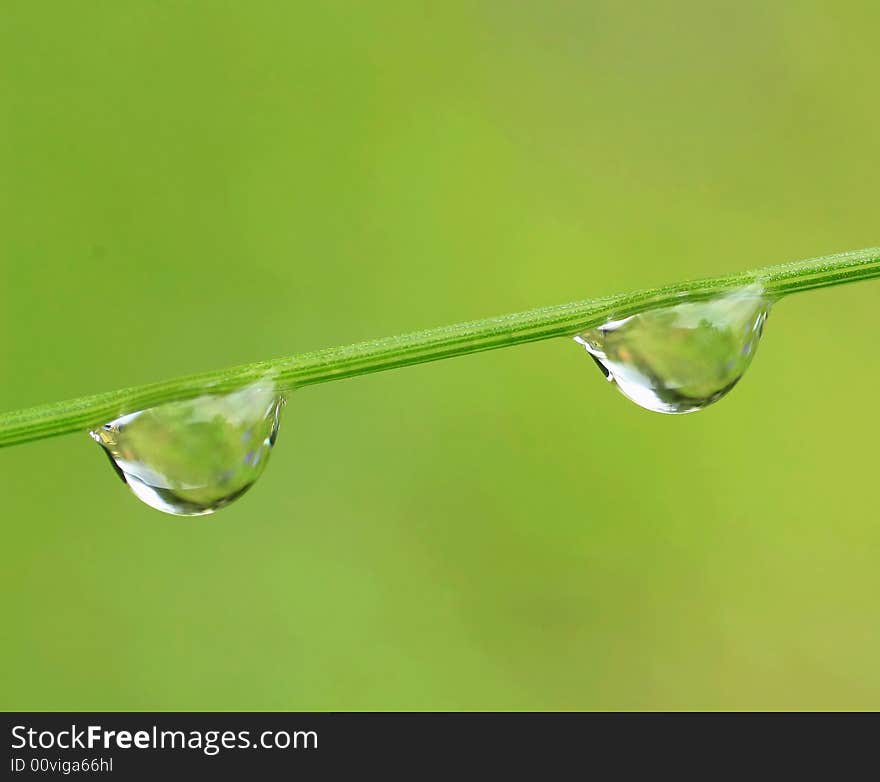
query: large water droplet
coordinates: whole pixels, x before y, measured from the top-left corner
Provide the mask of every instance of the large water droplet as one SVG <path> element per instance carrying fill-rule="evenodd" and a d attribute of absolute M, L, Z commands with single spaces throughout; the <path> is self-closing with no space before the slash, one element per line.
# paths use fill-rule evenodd
<path fill-rule="evenodd" d="M 645 311 L 619 320 L 613 320 L 576 336 L 576 341 L 583 345 L 609 380 L 615 383 L 622 393 L 637 404 L 652 411 L 674 414 L 687 413 L 702 409 L 723 397 L 734 387 L 749 366 L 756 351 L 771 304 L 760 286 L 754 285 L 732 291 L 706 301 L 693 301 Z"/>
<path fill-rule="evenodd" d="M 157 510 L 176 515 L 194 516 L 209 514 L 231 503 L 249 489 L 264 470 L 277 435 L 282 397 L 271 385 L 256 384 L 225 395 L 208 395 L 185 401 L 168 403 L 123 416 L 89 433 L 105 450 L 119 475 L 139 499 Z"/>

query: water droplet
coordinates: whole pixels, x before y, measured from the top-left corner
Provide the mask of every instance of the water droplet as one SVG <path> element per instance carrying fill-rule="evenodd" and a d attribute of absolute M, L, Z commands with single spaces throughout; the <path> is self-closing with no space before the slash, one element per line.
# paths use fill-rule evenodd
<path fill-rule="evenodd" d="M 225 395 L 208 395 L 185 401 L 168 403 L 123 416 L 89 433 L 105 450 L 118 474 L 139 499 L 155 509 L 174 515 L 196 516 L 210 514 L 232 502 L 248 490 L 262 473 L 277 435 L 282 397 L 271 385 L 256 384 Z"/>
<path fill-rule="evenodd" d="M 753 285 L 704 301 L 693 301 L 645 311 L 619 320 L 613 320 L 576 336 L 575 340 L 584 346 L 608 379 L 636 404 L 653 411 L 672 414 L 688 413 L 702 409 L 723 397 L 736 385 L 750 364 L 756 351 L 771 304 L 760 285 Z"/>

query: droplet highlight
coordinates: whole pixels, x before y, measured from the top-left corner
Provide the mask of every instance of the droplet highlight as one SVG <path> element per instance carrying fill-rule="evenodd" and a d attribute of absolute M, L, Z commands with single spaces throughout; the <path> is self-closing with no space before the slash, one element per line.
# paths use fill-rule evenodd
<path fill-rule="evenodd" d="M 724 397 L 739 381 L 752 361 L 772 304 L 760 285 L 752 285 L 703 301 L 690 301 L 666 307 L 652 309 L 617 320 L 613 320 L 577 335 L 574 339 L 585 348 L 609 381 L 614 383 L 625 396 L 643 408 L 665 414 L 682 414 L 700 410 Z"/>
<path fill-rule="evenodd" d="M 91 432 L 91 437 L 101 445 L 119 475 L 137 497 L 152 508 L 174 515 L 195 516 L 210 514 L 228 505 L 244 494 L 262 474 L 277 437 L 283 397 L 270 385 L 256 384 L 225 395 L 206 395 L 191 400 L 168 403 L 122 416 Z"/>

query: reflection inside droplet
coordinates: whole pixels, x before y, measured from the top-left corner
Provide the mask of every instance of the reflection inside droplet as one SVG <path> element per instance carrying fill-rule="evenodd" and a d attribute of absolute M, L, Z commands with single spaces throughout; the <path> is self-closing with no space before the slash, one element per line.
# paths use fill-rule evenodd
<path fill-rule="evenodd" d="M 282 397 L 271 384 L 255 384 L 225 395 L 206 395 L 191 400 L 169 403 L 125 415 L 89 433 L 104 449 L 117 472 L 138 498 L 151 507 L 170 514 L 192 516 L 210 514 L 234 501 L 250 488 L 264 470 L 277 436 Z"/>
<path fill-rule="evenodd" d="M 687 413 L 702 409 L 726 395 L 737 383 L 750 364 L 758 345 L 771 304 L 758 284 L 731 291 L 707 301 L 694 301 L 646 311 L 607 323 L 577 335 L 574 339 L 583 345 L 609 380 L 617 385 L 621 392 L 637 404 L 652 411 L 674 414 Z"/>

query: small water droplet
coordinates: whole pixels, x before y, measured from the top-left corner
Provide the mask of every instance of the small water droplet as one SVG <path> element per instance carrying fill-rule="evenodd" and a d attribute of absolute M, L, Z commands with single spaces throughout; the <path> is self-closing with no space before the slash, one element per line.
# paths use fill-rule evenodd
<path fill-rule="evenodd" d="M 576 336 L 575 340 L 585 347 L 610 382 L 615 383 L 622 393 L 638 405 L 656 412 L 678 414 L 701 410 L 726 395 L 738 382 L 750 364 L 756 350 L 772 303 L 758 284 L 732 291 L 706 301 L 693 301 L 645 311 L 619 320 L 613 320 Z"/>
<path fill-rule="evenodd" d="M 283 397 L 270 385 L 256 384 L 225 395 L 208 395 L 185 401 L 168 403 L 123 416 L 91 432 L 91 437 L 104 448 L 118 474 L 138 498 L 153 508 L 174 515 L 194 516 L 210 514 L 234 501 L 250 488 L 265 468 L 268 455 L 276 440 Z"/>

